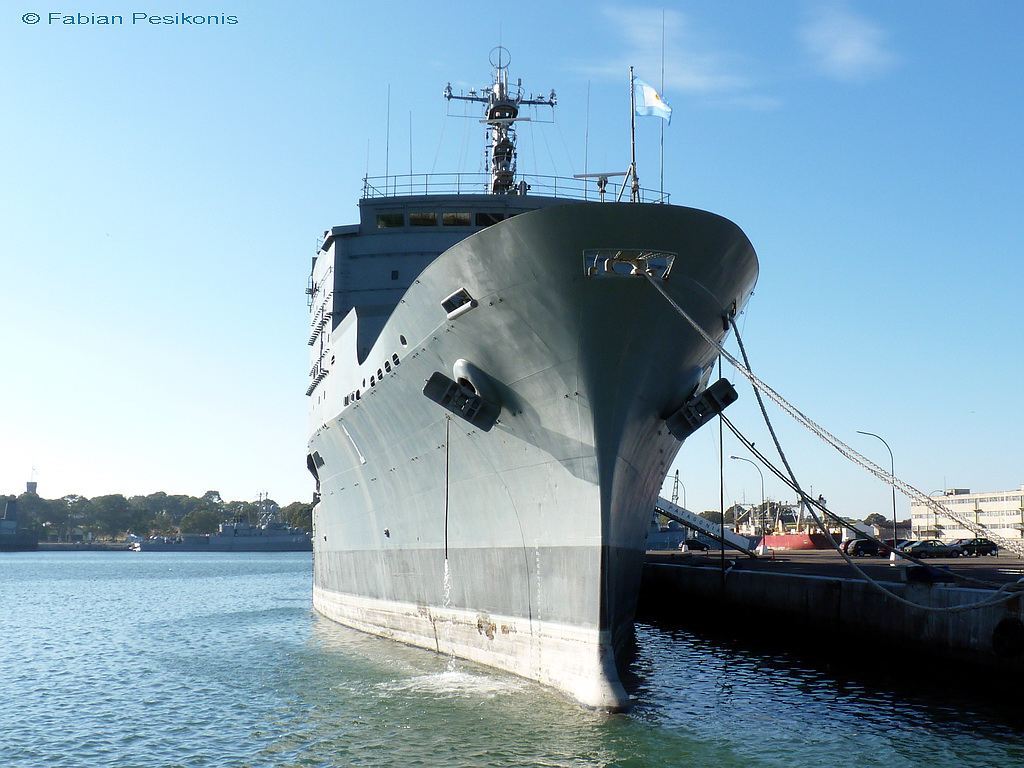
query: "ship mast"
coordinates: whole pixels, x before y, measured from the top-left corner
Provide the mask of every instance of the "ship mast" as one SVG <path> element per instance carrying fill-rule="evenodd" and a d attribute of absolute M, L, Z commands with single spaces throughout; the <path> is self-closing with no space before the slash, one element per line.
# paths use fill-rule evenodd
<path fill-rule="evenodd" d="M 558 101 L 553 89 L 548 97 L 537 97 L 523 98 L 521 78 L 511 90 L 508 81 L 509 51 L 500 45 L 491 51 L 489 59 L 494 69 L 491 86 L 478 93 L 471 89 L 468 95 L 454 95 L 450 83 L 446 87 L 443 94 L 448 101 L 458 100 L 482 103 L 486 105 L 484 124 L 488 126 L 490 178 L 489 191 L 493 194 L 525 194 L 528 188 L 525 182 L 516 185 L 516 143 L 515 122 L 531 120 L 529 117 L 519 117 L 520 107 L 524 105 L 538 105 L 554 107 Z"/>

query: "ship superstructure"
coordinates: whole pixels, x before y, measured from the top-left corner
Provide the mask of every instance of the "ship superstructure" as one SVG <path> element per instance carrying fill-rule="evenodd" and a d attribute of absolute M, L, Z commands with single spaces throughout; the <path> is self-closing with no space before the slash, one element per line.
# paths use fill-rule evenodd
<path fill-rule="evenodd" d="M 649 519 L 661 484 L 683 438 L 734 397 L 726 382 L 708 387 L 716 353 L 651 285 L 654 279 L 715 339 L 725 336 L 724 315 L 742 308 L 757 278 L 757 257 L 737 226 L 714 214 L 669 204 L 661 196 L 640 192 L 641 202 L 605 202 L 573 180 L 524 177 L 516 172 L 514 127 L 523 105 L 554 107 L 556 97 L 524 97 L 518 85 L 509 89 L 507 53 L 497 51 L 491 87 L 478 94 L 445 97 L 482 103 L 489 132 L 489 172 L 483 180 L 460 176 L 365 180 L 358 224 L 329 229 L 314 260 L 310 284 L 310 435 L 307 465 L 318 483 L 314 519 L 314 606 L 319 612 L 352 627 L 508 670 L 562 689 L 595 709 L 622 710 L 631 703 L 619 679 L 615 658 L 630 635 Z"/>

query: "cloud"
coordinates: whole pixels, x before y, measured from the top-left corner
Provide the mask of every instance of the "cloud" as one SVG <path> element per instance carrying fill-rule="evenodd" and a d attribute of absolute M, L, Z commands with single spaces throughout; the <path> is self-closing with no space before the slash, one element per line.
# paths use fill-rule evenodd
<path fill-rule="evenodd" d="M 697 35 L 689 18 L 681 12 L 656 9 L 605 7 L 602 12 L 612 27 L 622 35 L 624 42 L 619 48 L 623 55 L 603 59 L 601 65 L 587 65 L 583 67 L 587 74 L 599 77 L 627 77 L 629 66 L 633 65 L 637 75 L 654 84 L 660 84 L 664 64 L 664 89 L 667 95 L 683 92 L 709 94 L 741 91 L 749 87 L 747 79 L 735 73 L 736 67 L 732 54 L 713 50 L 703 36 Z"/>
<path fill-rule="evenodd" d="M 827 76 L 846 82 L 865 81 L 882 76 L 896 64 L 898 58 L 887 47 L 888 33 L 866 19 L 856 14 L 841 0 L 817 5 L 809 10 L 807 21 L 798 30 L 799 39 L 819 70 Z"/>

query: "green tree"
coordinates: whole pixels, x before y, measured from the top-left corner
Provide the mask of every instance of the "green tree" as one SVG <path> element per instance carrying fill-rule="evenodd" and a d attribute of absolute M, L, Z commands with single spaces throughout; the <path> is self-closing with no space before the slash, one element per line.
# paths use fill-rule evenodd
<path fill-rule="evenodd" d="M 209 490 L 201 497 L 201 501 L 206 502 L 210 505 L 221 505 L 224 503 L 219 491 L 213 490 Z"/>
<path fill-rule="evenodd" d="M 176 526 L 183 516 L 197 507 L 201 500 L 194 497 L 183 495 L 169 495 L 164 492 L 158 492 L 145 496 L 131 497 L 132 505 L 146 510 L 148 519 L 154 519 L 162 515 L 168 515 Z"/>
<path fill-rule="evenodd" d="M 47 531 L 45 523 L 50 517 L 50 510 L 54 506 L 54 502 L 41 498 L 35 493 L 26 492 L 17 497 L 17 505 L 20 529 L 35 532 L 41 540 L 45 540 Z"/>
<path fill-rule="evenodd" d="M 126 498 L 119 493 L 89 499 L 75 493 L 56 499 L 47 499 L 26 492 L 17 498 L 20 527 L 35 531 L 42 540 L 68 540 L 75 528 L 103 535 L 117 535 L 128 531 L 142 536 L 159 535 L 172 536 L 182 532 L 214 532 L 221 521 L 235 514 L 255 525 L 266 511 L 276 514 L 290 525 L 312 530 L 311 504 L 296 501 L 282 509 L 275 501 L 247 502 L 224 502 L 219 492 L 212 489 L 199 498 L 186 495 L 170 495 L 164 492 Z M 0 497 L 0 512 L 5 497 Z"/>
<path fill-rule="evenodd" d="M 113 537 L 128 531 L 131 527 L 132 521 L 132 508 L 127 498 L 120 494 L 114 494 L 92 498 L 91 503 L 91 510 L 92 526 L 101 534 Z"/>
<path fill-rule="evenodd" d="M 220 513 L 207 507 L 200 507 L 184 515 L 180 522 L 179 529 L 182 534 L 190 533 L 205 534 L 213 533 L 218 529 L 221 519 Z"/>
<path fill-rule="evenodd" d="M 739 505 L 734 505 L 725 511 L 725 524 L 734 524 L 738 514 L 743 514 L 743 508 Z M 722 514 L 717 510 L 706 510 L 698 514 L 703 518 L 715 524 L 721 524 L 722 520 Z"/>
<path fill-rule="evenodd" d="M 161 536 L 176 536 L 179 532 L 177 525 L 171 516 L 165 512 L 161 512 L 145 524 L 145 532 L 138 530 L 134 532 L 147 537 L 152 535 Z"/>
<path fill-rule="evenodd" d="M 307 503 L 299 502 L 293 502 L 282 509 L 280 513 L 289 526 L 298 527 L 305 531 L 312 531 L 312 505 Z"/>
<path fill-rule="evenodd" d="M 60 539 L 65 541 L 70 540 L 73 530 L 79 527 L 86 529 L 92 525 L 91 512 L 91 503 L 89 499 L 77 494 L 68 494 L 55 501 L 51 508 L 51 524 L 57 532 Z"/>
<path fill-rule="evenodd" d="M 864 518 L 864 523 L 872 526 L 891 527 L 891 525 L 886 517 L 878 513 L 873 513 Z"/>

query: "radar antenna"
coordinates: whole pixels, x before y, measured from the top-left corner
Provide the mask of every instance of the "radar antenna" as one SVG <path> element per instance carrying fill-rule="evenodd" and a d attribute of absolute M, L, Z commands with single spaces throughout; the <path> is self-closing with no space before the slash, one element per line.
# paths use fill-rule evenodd
<path fill-rule="evenodd" d="M 541 96 L 524 98 L 521 78 L 512 89 L 508 82 L 508 68 L 511 59 L 508 50 L 500 45 L 490 51 L 489 61 L 494 68 L 491 86 L 482 90 L 479 95 L 472 89 L 468 95 L 454 95 L 450 83 L 446 86 L 443 95 L 448 101 L 459 100 L 486 104 L 485 120 L 480 121 L 488 126 L 490 178 L 489 191 L 493 194 L 525 194 L 529 188 L 524 181 L 516 185 L 516 143 L 515 122 L 528 121 L 530 117 L 519 117 L 520 107 L 524 105 L 555 106 L 558 100 L 553 89 L 548 97 Z"/>

